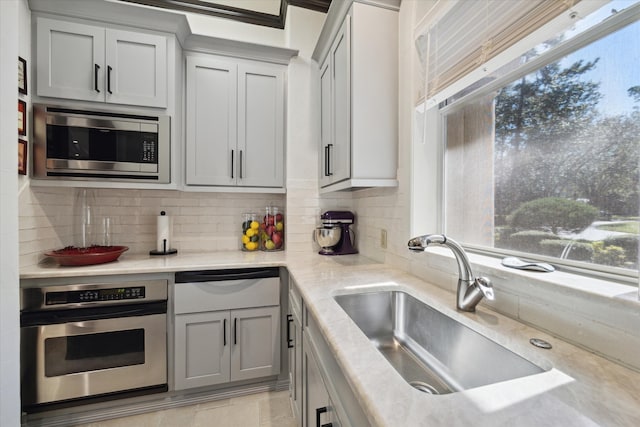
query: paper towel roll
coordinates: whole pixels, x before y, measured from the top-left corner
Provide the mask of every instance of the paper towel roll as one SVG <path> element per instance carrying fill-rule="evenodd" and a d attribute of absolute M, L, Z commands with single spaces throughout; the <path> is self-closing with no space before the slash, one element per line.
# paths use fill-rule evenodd
<path fill-rule="evenodd" d="M 171 220 L 164 210 L 160 214 L 157 218 L 157 252 L 167 252 L 171 247 Z"/>

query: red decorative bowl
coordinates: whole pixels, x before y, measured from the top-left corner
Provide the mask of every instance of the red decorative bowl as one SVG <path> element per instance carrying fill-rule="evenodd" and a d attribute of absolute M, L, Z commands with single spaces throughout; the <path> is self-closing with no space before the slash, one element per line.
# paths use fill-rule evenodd
<path fill-rule="evenodd" d="M 78 248 L 73 246 L 69 246 L 62 249 L 46 252 L 45 255 L 54 258 L 59 265 L 64 266 L 82 266 L 99 264 L 111 262 L 117 260 L 120 255 L 129 249 L 127 246 L 96 246 L 98 245 L 84 248 Z"/>

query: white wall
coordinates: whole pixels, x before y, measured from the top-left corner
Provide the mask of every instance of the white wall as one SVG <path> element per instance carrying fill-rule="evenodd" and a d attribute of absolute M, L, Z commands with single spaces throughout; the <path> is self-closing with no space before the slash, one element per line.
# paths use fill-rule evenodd
<path fill-rule="evenodd" d="M 320 212 L 320 202 L 318 188 L 317 155 L 319 106 L 317 64 L 310 59 L 325 18 L 325 14 L 290 6 L 288 10 L 287 25 L 285 35 L 287 47 L 299 49 L 299 55 L 291 60 L 288 70 L 286 171 L 288 219 L 287 228 L 287 251 L 308 252 L 313 250 L 312 232 Z"/>
<path fill-rule="evenodd" d="M 17 196 L 18 186 L 16 156 L 17 133 L 16 128 L 16 107 L 18 95 L 16 86 L 17 78 L 17 58 L 21 53 L 19 49 L 20 31 L 19 24 L 24 2 L 20 0 L 2 0 L 0 4 L 0 198 L 2 205 L 0 212 L 0 426 L 16 426 L 20 425 L 19 366 L 19 310 L 18 283 L 19 279 L 17 251 L 18 243 L 18 200 Z"/>

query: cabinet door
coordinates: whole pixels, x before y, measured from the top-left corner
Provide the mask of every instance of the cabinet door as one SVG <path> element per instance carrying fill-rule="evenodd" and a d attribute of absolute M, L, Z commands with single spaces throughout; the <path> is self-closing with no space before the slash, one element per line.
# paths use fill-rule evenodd
<path fill-rule="evenodd" d="M 332 122 L 333 126 L 334 146 L 330 149 L 329 160 L 331 175 L 331 182 L 338 182 L 350 178 L 351 174 L 351 80 L 350 57 L 351 53 L 350 44 L 350 17 L 347 15 L 330 51 L 333 82 L 332 89 L 333 109 Z"/>
<path fill-rule="evenodd" d="M 232 346 L 231 361 L 231 380 L 242 380 L 280 374 L 280 341 L 279 324 L 280 310 L 278 306 L 268 307 L 235 310 L 231 310 L 232 332 L 231 342 Z"/>
<path fill-rule="evenodd" d="M 219 185 L 224 186 L 235 185 L 237 173 L 234 166 L 239 154 L 236 149 L 237 135 L 237 65 L 232 62 L 214 58 L 188 57 L 187 61 L 186 172 L 186 183 L 192 185 Z"/>
<path fill-rule="evenodd" d="M 333 107 L 332 90 L 332 78 L 331 55 L 328 55 L 320 70 L 320 91 L 321 131 L 319 160 L 320 158 L 319 171 L 319 175 L 320 186 L 324 186 L 330 184 L 332 175 L 330 162 L 330 152 L 333 147 L 332 113 Z"/>
<path fill-rule="evenodd" d="M 322 379 L 318 365 L 313 354 L 306 347 L 304 350 L 304 388 L 303 397 L 304 401 L 303 408 L 303 412 L 304 420 L 303 427 L 318 427 L 328 422 L 329 415 L 324 412 L 328 412 L 329 402 L 329 396 Z M 321 423 L 318 423 L 318 416 Z"/>
<path fill-rule="evenodd" d="M 103 101 L 105 94 L 104 81 L 105 71 L 104 60 L 105 32 L 104 28 L 38 17 L 36 22 L 37 90 L 38 96 L 55 97 L 92 101 Z"/>
<path fill-rule="evenodd" d="M 106 102 L 136 105 L 167 108 L 167 39 L 163 36 L 111 29 L 106 29 L 106 36 Z"/>
<path fill-rule="evenodd" d="M 176 390 L 206 386 L 230 381 L 230 351 L 231 345 L 230 334 L 229 311 L 218 311 L 189 314 L 180 314 L 175 316 L 175 347 L 174 358 L 175 366 L 174 373 Z"/>
<path fill-rule="evenodd" d="M 242 186 L 263 187 L 283 187 L 284 183 L 284 68 L 275 64 L 257 63 L 241 63 L 238 68 L 238 169 L 238 185 Z"/>
<path fill-rule="evenodd" d="M 290 397 L 292 402 L 293 414 L 300 427 L 302 420 L 302 377 L 303 372 L 302 365 L 303 356 L 302 351 L 302 331 L 300 318 L 296 312 L 292 310 L 291 319 L 288 325 L 289 337 L 292 341 L 289 343 L 289 367 Z M 290 299 L 289 306 L 291 307 L 292 303 Z"/>

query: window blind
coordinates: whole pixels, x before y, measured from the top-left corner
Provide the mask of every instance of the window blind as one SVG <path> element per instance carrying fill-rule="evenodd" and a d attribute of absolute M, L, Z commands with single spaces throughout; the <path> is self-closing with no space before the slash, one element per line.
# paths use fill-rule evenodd
<path fill-rule="evenodd" d="M 458 0 L 454 5 L 449 7 L 447 11 L 427 26 L 416 38 L 416 45 L 425 66 L 425 90 L 426 98 L 430 98 L 442 90 L 504 51 L 575 5 L 581 0 Z"/>

